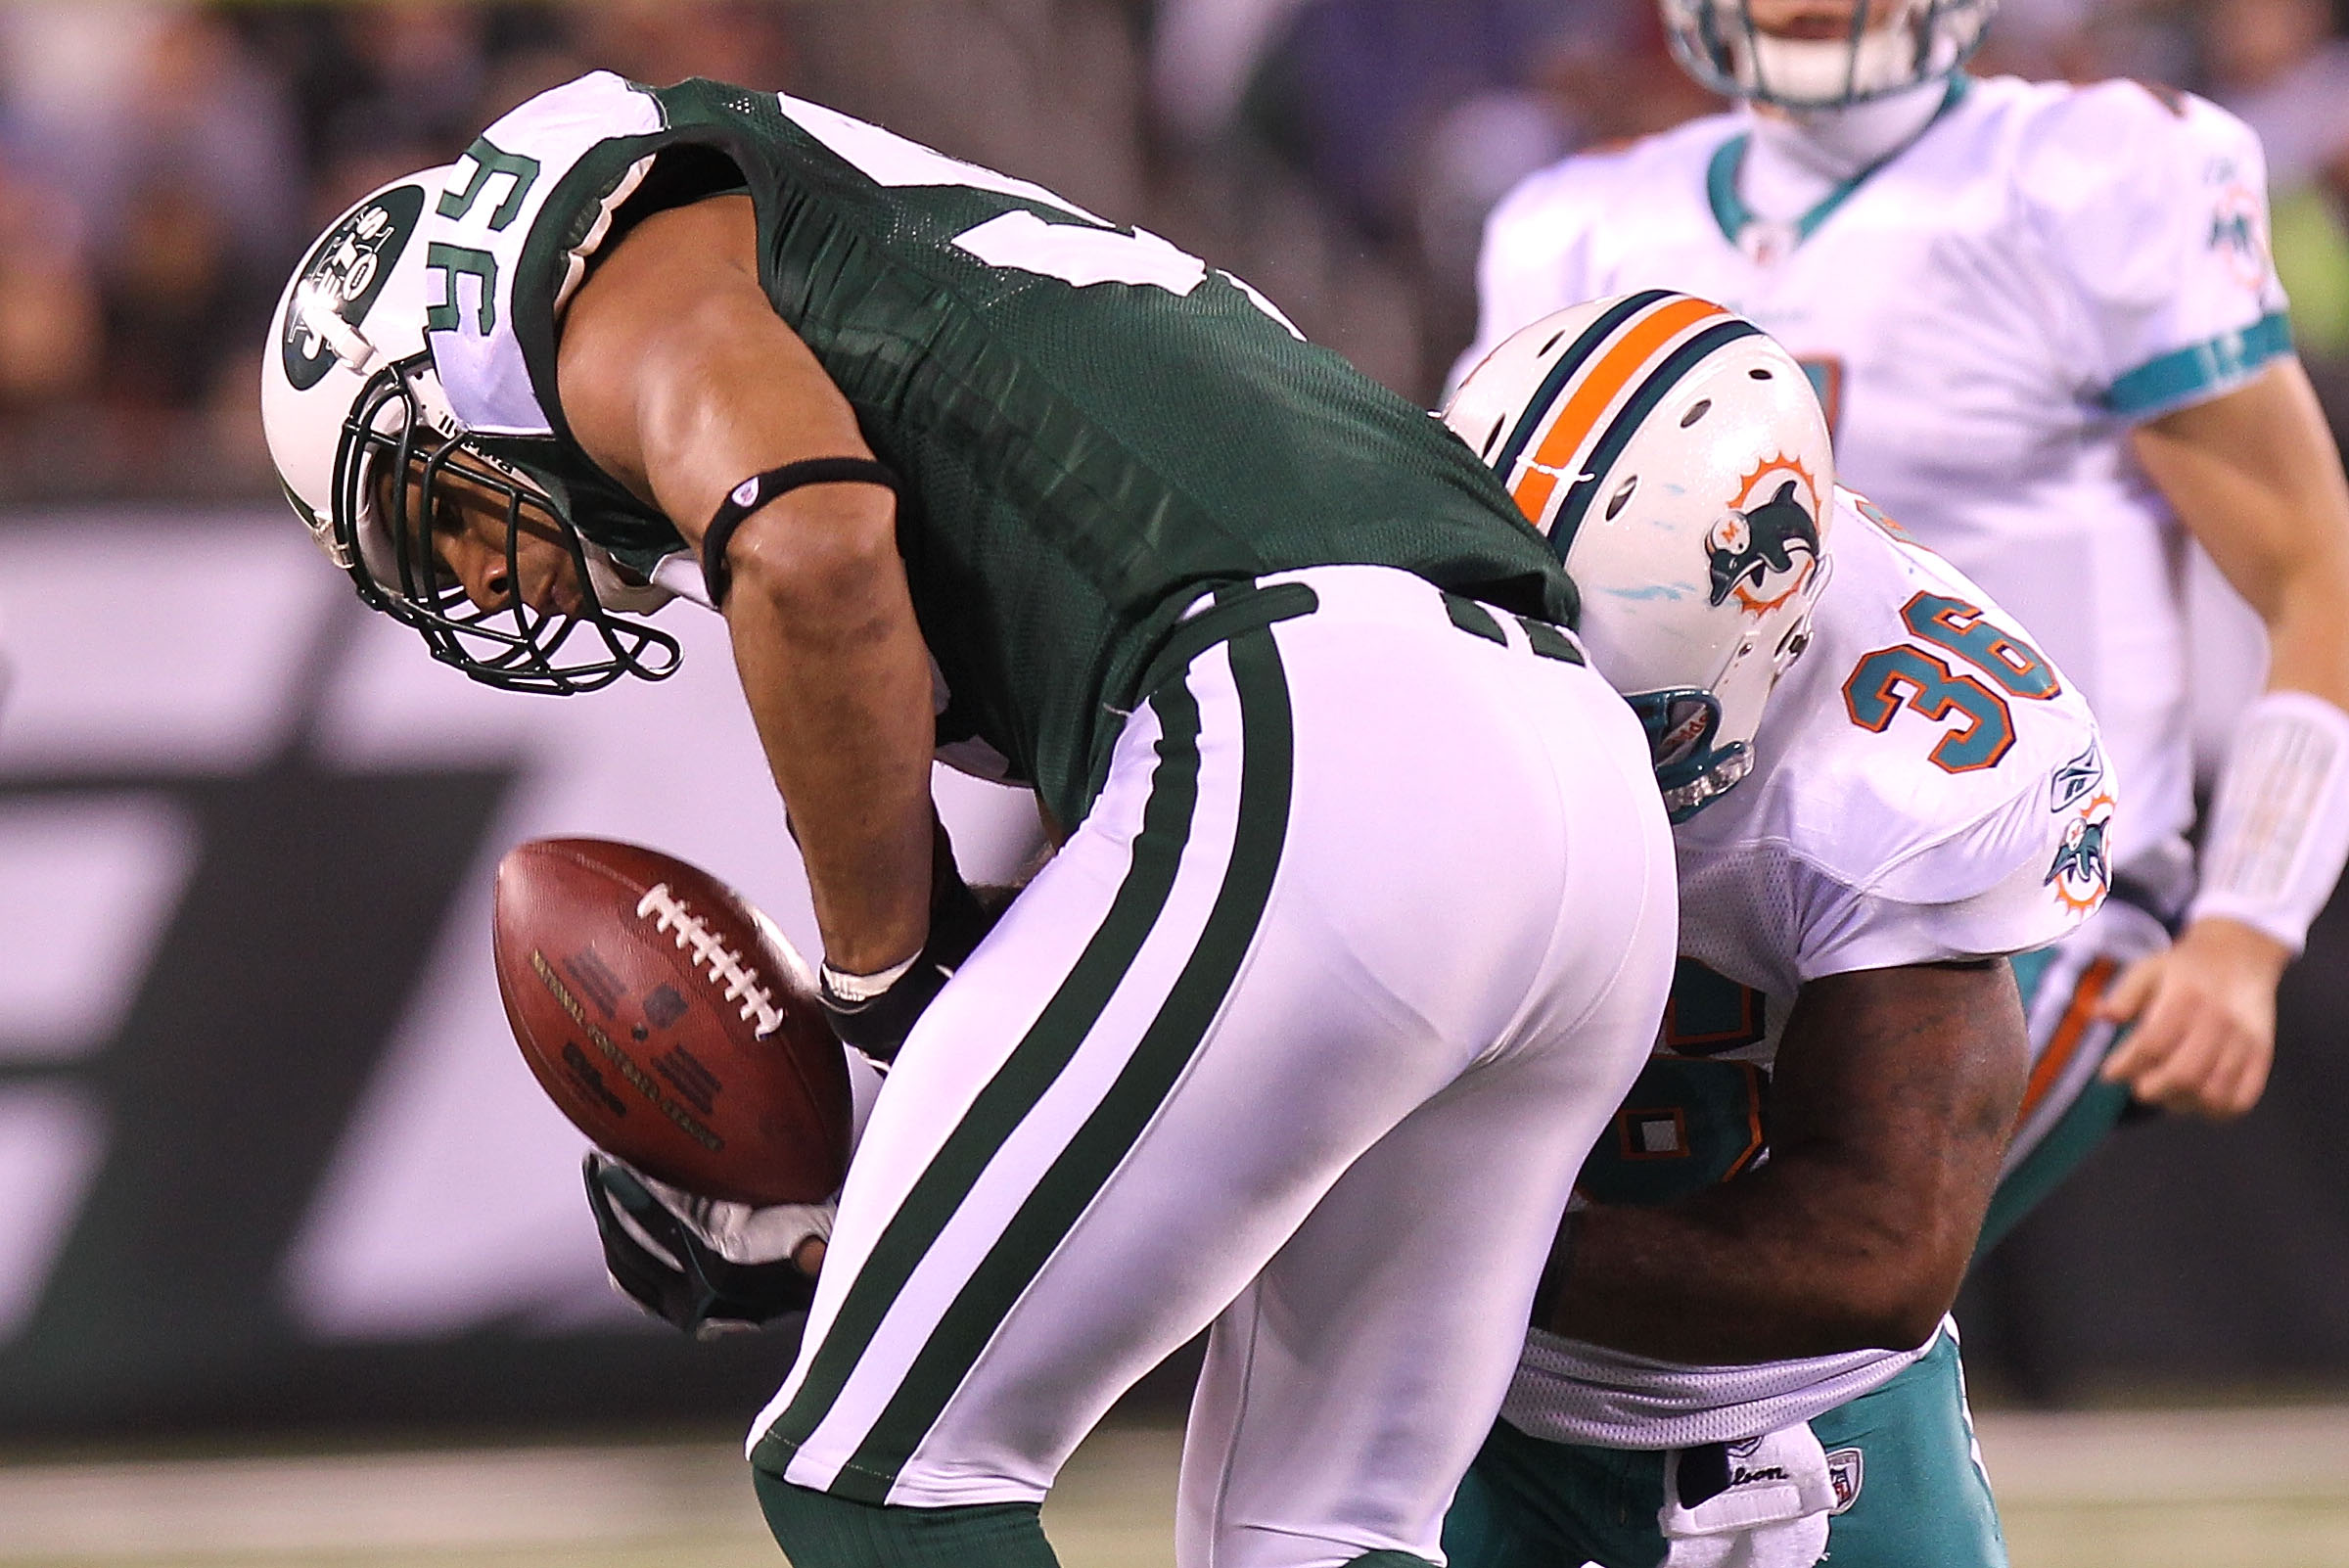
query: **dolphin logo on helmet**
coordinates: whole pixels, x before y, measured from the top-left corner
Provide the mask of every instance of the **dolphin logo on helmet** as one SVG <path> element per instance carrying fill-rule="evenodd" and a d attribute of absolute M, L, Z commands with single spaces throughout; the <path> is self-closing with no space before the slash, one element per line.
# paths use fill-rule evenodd
<path fill-rule="evenodd" d="M 1819 558 L 1819 540 L 1814 516 L 1819 503 L 1815 490 L 1808 508 L 1797 497 L 1798 488 L 1809 489 L 1811 478 L 1797 465 L 1761 506 L 1742 511 L 1736 502 L 1706 536 L 1711 583 L 1710 602 L 1717 607 L 1734 596 L 1741 607 L 1756 615 L 1774 607 L 1801 587 L 1800 576 L 1776 594 L 1767 592 L 1772 576 L 1810 571 Z M 1768 465 L 1754 477 L 1759 481 L 1778 471 Z"/>
<path fill-rule="evenodd" d="M 1581 634 L 1595 667 L 1625 697 L 1647 729 L 1656 775 L 1672 819 L 1682 822 L 1752 770 L 1754 738 L 1770 689 L 1808 644 L 1811 612 L 1830 574 L 1826 506 L 1834 476 L 1825 421 L 1808 377 L 1785 350 L 1750 323 L 1696 297 L 1653 290 L 1568 307 L 1503 341 L 1466 379 L 1443 417 L 1490 465 L 1531 522 L 1546 534 L 1582 592 Z"/>

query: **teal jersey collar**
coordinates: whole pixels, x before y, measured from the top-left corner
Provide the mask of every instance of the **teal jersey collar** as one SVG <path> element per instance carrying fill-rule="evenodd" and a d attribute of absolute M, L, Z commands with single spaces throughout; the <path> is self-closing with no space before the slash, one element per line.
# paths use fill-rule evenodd
<path fill-rule="evenodd" d="M 1738 178 L 1750 140 L 1750 132 L 1742 132 L 1724 143 L 1711 158 L 1706 172 L 1706 192 L 1711 210 L 1725 238 L 1734 247 L 1758 219 L 1737 191 Z M 1967 95 L 1971 79 L 1962 73 L 1954 76 L 1935 114 L 1912 137 L 1836 186 L 1826 196 L 1800 216 L 1792 227 L 1792 242 L 1797 245 L 1808 239 L 1862 184 L 1911 146 Z"/>

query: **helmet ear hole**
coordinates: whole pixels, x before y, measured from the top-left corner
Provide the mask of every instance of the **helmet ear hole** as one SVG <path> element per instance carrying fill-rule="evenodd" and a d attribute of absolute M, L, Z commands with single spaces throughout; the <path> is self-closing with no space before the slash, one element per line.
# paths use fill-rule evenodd
<path fill-rule="evenodd" d="M 1628 504 L 1639 484 L 1639 477 L 1635 474 L 1626 478 L 1618 487 L 1605 505 L 1603 516 L 1605 520 L 1612 521 Z"/>
<path fill-rule="evenodd" d="M 1489 461 L 1507 425 L 1506 413 L 1497 417 L 1491 430 L 1479 448 L 1479 458 Z"/>
<path fill-rule="evenodd" d="M 1706 300 L 1656 289 L 1569 306 L 1496 346 L 1462 383 L 1445 419 L 1474 446 L 1499 410 L 1515 437 L 1484 441 L 1493 461 L 1515 470 L 1520 447 L 1541 432 L 1535 455 L 1547 482 L 1525 486 L 1550 524 L 1545 530 L 1582 595 L 1582 634 L 1594 664 L 1647 724 L 1660 786 L 1677 822 L 1749 772 L 1771 688 L 1804 643 L 1800 630 L 1826 579 L 1828 512 L 1835 506 L 1833 453 L 1812 380 L 1786 350 L 1751 325 Z M 1630 373 L 1599 368 L 1637 360 Z"/>

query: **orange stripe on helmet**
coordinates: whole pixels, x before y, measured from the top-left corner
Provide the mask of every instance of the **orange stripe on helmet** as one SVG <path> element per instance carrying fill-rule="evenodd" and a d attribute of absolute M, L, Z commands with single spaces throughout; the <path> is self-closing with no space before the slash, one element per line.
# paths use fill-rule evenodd
<path fill-rule="evenodd" d="M 1539 522 L 1559 482 L 1558 473 L 1581 446 L 1620 392 L 1667 343 L 1696 323 L 1727 312 L 1701 298 L 1683 297 L 1659 303 L 1650 313 L 1632 324 L 1581 381 L 1528 461 L 1513 494 L 1527 518 Z"/>

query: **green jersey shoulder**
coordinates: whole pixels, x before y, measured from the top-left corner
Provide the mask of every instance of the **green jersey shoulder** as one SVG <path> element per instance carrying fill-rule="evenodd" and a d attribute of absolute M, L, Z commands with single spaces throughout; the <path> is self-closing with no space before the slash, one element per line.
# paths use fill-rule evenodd
<path fill-rule="evenodd" d="M 731 191 L 747 193 L 757 211 L 763 292 L 851 402 L 869 445 L 903 481 L 899 531 L 916 612 L 951 694 L 953 722 L 998 750 L 1067 821 L 1082 814 L 1088 779 L 1152 652 L 1185 605 L 1213 585 L 1317 564 L 1382 563 L 1520 614 L 1571 622 L 1572 584 L 1489 472 L 1435 420 L 1309 343 L 1257 292 L 1148 232 L 1116 225 L 1032 183 L 965 163 L 836 112 L 791 98 L 698 81 L 653 90 L 597 72 L 525 103 L 478 140 L 428 218 L 429 264 L 447 281 L 431 322 L 434 360 L 458 417 L 556 491 L 577 526 L 629 561 L 676 548 L 674 530 L 587 465 L 567 439 L 555 385 L 555 326 L 598 251 L 649 209 Z"/>

